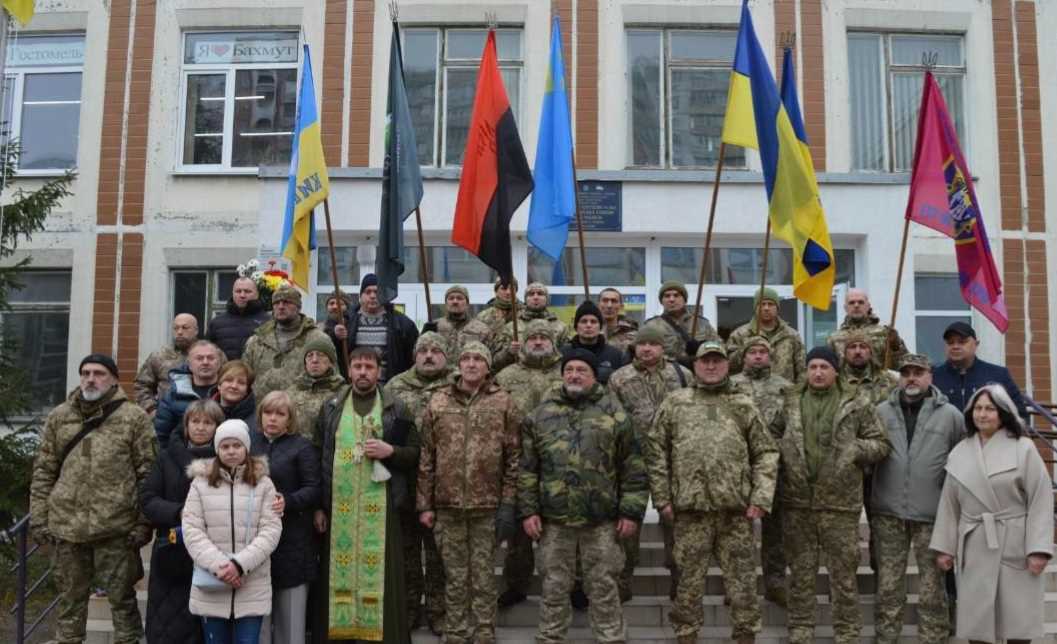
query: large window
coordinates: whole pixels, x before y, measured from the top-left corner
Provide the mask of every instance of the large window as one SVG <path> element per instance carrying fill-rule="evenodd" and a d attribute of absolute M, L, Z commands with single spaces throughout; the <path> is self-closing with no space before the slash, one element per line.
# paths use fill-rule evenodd
<path fill-rule="evenodd" d="M 66 384 L 70 313 L 71 271 L 28 271 L 18 277 L 24 288 L 10 293 L 11 310 L 0 316 L 4 335 L 17 342 L 15 363 L 25 371 L 31 391 L 31 404 L 34 411 L 44 411 L 62 402 L 66 395 Z"/>
<path fill-rule="evenodd" d="M 586 261 L 592 296 L 596 300 L 602 288 L 615 287 L 622 293 L 625 315 L 639 322 L 643 321 L 645 314 L 646 292 L 646 249 L 642 247 L 586 247 Z M 550 288 L 550 309 L 564 321 L 571 325 L 577 307 L 584 301 L 583 288 L 583 272 L 579 247 L 566 245 L 558 262 L 554 261 L 529 244 L 527 274 L 528 282 L 541 282 Z"/>
<path fill-rule="evenodd" d="M 763 263 L 763 248 L 712 248 L 710 251 L 706 272 L 706 284 L 757 285 L 761 283 Z M 689 284 L 697 284 L 703 250 L 699 248 L 679 247 L 663 247 L 661 254 L 661 277 L 663 281 L 676 280 Z M 789 248 L 771 248 L 768 255 L 767 270 L 767 285 L 791 285 L 793 281 L 792 252 Z M 855 284 L 854 265 L 854 251 L 850 249 L 834 249 L 836 264 L 835 283 Z"/>
<path fill-rule="evenodd" d="M 963 37 L 956 35 L 918 34 L 884 34 L 851 32 L 848 36 L 848 46 L 853 167 L 857 170 L 899 172 L 911 170 L 925 67 L 923 56 L 936 56 L 936 65 L 933 72 L 947 104 L 963 147 L 967 148 L 965 137 L 965 61 Z"/>
<path fill-rule="evenodd" d="M 181 269 L 172 271 L 172 314 L 189 313 L 195 316 L 198 322 L 200 334 L 205 334 L 208 321 L 216 315 L 225 311 L 227 302 L 231 296 L 234 282 L 237 276 L 233 269 Z"/>
<path fill-rule="evenodd" d="M 408 28 L 403 30 L 404 46 L 403 50 L 405 80 L 409 105 L 416 132 L 419 162 L 426 166 L 461 166 L 472 111 L 479 63 L 487 34 L 486 28 Z M 496 34 L 497 53 L 501 75 L 516 120 L 520 114 L 522 55 L 522 29 L 497 29 Z"/>
<path fill-rule="evenodd" d="M 915 315 L 916 344 L 917 352 L 927 355 L 934 364 L 945 360 L 945 345 L 942 336 L 947 326 L 956 321 L 971 323 L 971 312 L 961 293 L 959 278 L 956 273 L 916 273 L 914 279 L 916 308 Z"/>
<path fill-rule="evenodd" d="M 629 98 L 628 164 L 635 167 L 680 168 L 716 166 L 726 105 L 731 66 L 735 48 L 736 32 L 731 30 L 645 29 L 633 28 L 626 31 Z M 737 146 L 727 147 L 724 163 L 737 168 L 745 165 L 744 150 Z"/>
<path fill-rule="evenodd" d="M 53 172 L 75 167 L 77 162 L 82 74 L 84 55 L 84 36 L 79 34 L 53 35 L 18 35 L 9 36 L 6 58 L 6 76 L 3 91 L 4 100 L 1 129 L 21 142 L 20 171 L 28 174 Z"/>
<path fill-rule="evenodd" d="M 223 33 L 185 33 L 183 61 L 183 105 L 181 163 L 185 168 L 217 170 L 288 164 L 296 111 L 299 39 L 297 32 L 227 32 Z"/>

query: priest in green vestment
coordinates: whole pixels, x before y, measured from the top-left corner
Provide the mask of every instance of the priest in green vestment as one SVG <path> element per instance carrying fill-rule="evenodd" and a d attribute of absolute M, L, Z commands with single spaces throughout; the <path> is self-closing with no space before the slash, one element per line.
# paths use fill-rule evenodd
<path fill-rule="evenodd" d="M 410 413 L 399 399 L 384 394 L 378 383 L 380 368 L 377 352 L 367 346 L 350 352 L 348 384 L 322 405 L 317 430 L 322 437 L 323 510 L 315 523 L 324 533 L 321 567 L 327 581 L 313 625 L 313 641 L 358 641 L 410 644 L 410 631 L 406 613 L 403 545 L 399 513 L 415 501 L 408 496 L 408 476 L 415 476 L 419 452 L 419 439 Z"/>

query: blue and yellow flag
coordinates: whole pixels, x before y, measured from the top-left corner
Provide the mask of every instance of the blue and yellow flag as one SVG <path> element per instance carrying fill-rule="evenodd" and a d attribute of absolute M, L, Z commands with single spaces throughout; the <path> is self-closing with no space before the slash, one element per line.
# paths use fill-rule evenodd
<path fill-rule="evenodd" d="M 566 89 L 559 18 L 554 16 L 552 25 L 550 63 L 541 113 L 534 174 L 535 188 L 532 198 L 527 227 L 527 240 L 557 263 L 566 244 L 570 225 L 575 215 L 576 203 L 576 184 L 573 163 L 573 143 L 570 122 L 569 104 Z"/>
<path fill-rule="evenodd" d="M 33 17 L 35 10 L 35 5 L 34 0 L 3 0 L 3 8 L 5 9 L 20 22 L 23 27 L 27 25 Z"/>
<path fill-rule="evenodd" d="M 835 276 L 834 256 L 797 100 L 791 62 L 786 55 L 786 75 L 781 96 L 755 33 L 747 2 L 743 2 L 741 20 L 729 88 L 727 108 L 722 137 L 723 142 L 759 150 L 769 202 L 769 215 L 774 235 L 788 243 L 793 250 L 794 292 L 798 299 L 820 310 L 829 309 Z"/>
<path fill-rule="evenodd" d="M 308 45 L 304 45 L 301 85 L 298 98 L 295 129 L 293 135 L 286 204 L 281 243 L 282 254 L 292 262 L 291 279 L 300 288 L 307 290 L 311 252 L 316 247 L 313 209 L 329 195 L 329 182 L 321 141 L 321 131 L 315 97 L 311 62 Z"/>

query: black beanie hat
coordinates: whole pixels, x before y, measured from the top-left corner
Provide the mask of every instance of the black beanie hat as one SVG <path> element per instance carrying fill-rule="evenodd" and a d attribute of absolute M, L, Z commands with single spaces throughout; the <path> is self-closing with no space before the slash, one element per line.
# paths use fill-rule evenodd
<path fill-rule="evenodd" d="M 807 353 L 806 358 L 805 365 L 810 363 L 813 359 L 821 359 L 830 363 L 835 370 L 839 370 L 839 361 L 835 352 L 826 346 L 819 346 L 812 349 Z"/>
<path fill-rule="evenodd" d="M 119 378 L 119 374 L 117 365 L 111 356 L 100 353 L 93 353 L 85 357 L 80 363 L 78 371 L 80 372 L 84 365 L 89 363 L 100 364 L 110 372 L 115 378 Z"/>
<path fill-rule="evenodd" d="M 576 310 L 574 318 L 574 331 L 581 318 L 585 315 L 590 315 L 595 316 L 601 326 L 603 318 L 600 308 L 591 300 L 586 300 L 580 304 Z"/>
<path fill-rule="evenodd" d="M 369 273 L 364 275 L 361 281 L 360 288 L 360 292 L 361 292 L 370 286 L 378 286 L 379 282 L 375 273 Z"/>
<path fill-rule="evenodd" d="M 593 352 L 583 348 L 574 348 L 564 351 L 562 354 L 561 366 L 563 372 L 567 363 L 571 361 L 581 361 L 585 363 L 589 366 L 596 377 L 598 374 L 598 365 L 597 358 Z"/>

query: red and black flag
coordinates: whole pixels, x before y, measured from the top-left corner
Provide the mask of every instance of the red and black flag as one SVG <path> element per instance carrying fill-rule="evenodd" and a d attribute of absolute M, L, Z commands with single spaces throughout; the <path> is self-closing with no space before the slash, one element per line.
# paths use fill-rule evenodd
<path fill-rule="evenodd" d="M 475 255 L 498 272 L 503 281 L 509 283 L 513 276 L 509 227 L 512 215 L 533 190 L 533 180 L 498 66 L 494 31 L 489 30 L 478 75 L 473 109 L 467 139 L 452 231 L 452 242 Z"/>

